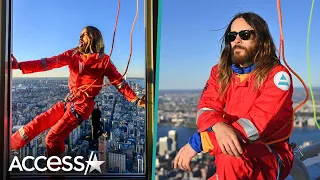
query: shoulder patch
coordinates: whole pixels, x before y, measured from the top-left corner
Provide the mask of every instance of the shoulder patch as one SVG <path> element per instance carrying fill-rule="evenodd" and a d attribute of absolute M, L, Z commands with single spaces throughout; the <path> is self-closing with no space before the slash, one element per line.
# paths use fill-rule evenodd
<path fill-rule="evenodd" d="M 281 72 L 276 73 L 274 77 L 274 84 L 280 89 L 286 91 L 290 88 L 291 82 L 290 77 L 288 73 L 284 71 L 279 71 Z"/>

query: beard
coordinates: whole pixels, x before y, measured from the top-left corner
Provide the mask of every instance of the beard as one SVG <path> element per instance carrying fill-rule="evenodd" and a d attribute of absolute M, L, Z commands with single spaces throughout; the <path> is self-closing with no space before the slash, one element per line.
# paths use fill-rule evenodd
<path fill-rule="evenodd" d="M 231 54 L 231 58 L 234 64 L 238 65 L 242 65 L 249 62 L 253 62 L 253 59 L 256 53 L 257 48 L 255 46 L 250 48 L 247 48 L 243 46 L 239 45 L 235 45 L 232 49 Z M 241 49 L 245 52 L 235 52 L 236 49 Z"/>
<path fill-rule="evenodd" d="M 81 53 L 86 53 L 86 54 L 91 52 L 90 47 L 90 42 L 83 42 L 79 44 L 78 48 Z"/>

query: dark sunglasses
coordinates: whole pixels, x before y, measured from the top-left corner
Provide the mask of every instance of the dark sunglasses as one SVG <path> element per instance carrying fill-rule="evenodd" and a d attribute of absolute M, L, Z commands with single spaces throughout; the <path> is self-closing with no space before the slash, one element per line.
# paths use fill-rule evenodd
<path fill-rule="evenodd" d="M 229 42 L 233 42 L 236 38 L 239 33 L 239 37 L 243 40 L 248 40 L 252 37 L 251 36 L 254 32 L 254 30 L 243 30 L 239 32 L 230 32 L 227 34 L 227 38 Z"/>

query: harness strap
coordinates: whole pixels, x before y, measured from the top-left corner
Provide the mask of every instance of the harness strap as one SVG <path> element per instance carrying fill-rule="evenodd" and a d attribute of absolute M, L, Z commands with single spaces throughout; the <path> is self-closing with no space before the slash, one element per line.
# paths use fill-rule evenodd
<path fill-rule="evenodd" d="M 282 166 L 283 163 L 279 155 L 275 150 L 270 147 L 271 145 L 263 144 L 266 146 L 270 153 L 273 153 L 276 157 L 276 159 L 278 163 L 277 178 L 277 180 L 281 179 L 280 178 Z"/>
<path fill-rule="evenodd" d="M 66 105 L 68 101 L 69 102 L 68 98 L 71 96 L 71 93 L 68 93 L 66 97 L 62 100 L 62 102 L 64 105 L 64 112 L 66 112 L 66 107 L 67 109 Z"/>
<path fill-rule="evenodd" d="M 271 151 L 275 154 L 278 164 L 278 165 L 277 180 L 281 179 L 280 178 L 282 164 L 282 161 L 279 156 L 277 152 L 274 150 Z"/>
<path fill-rule="evenodd" d="M 66 97 L 62 100 L 62 102 L 64 105 L 64 112 L 66 112 L 67 108 L 67 102 L 72 102 L 71 103 L 71 107 L 70 108 L 72 112 L 76 117 L 78 119 L 79 125 L 81 124 L 83 120 L 79 114 L 75 109 L 74 105 L 74 101 L 72 100 L 73 101 L 69 101 L 69 99 L 68 99 L 72 94 L 73 93 L 68 93 Z M 95 98 L 96 97 L 91 98 L 94 100 Z"/>
<path fill-rule="evenodd" d="M 74 107 L 74 103 L 72 101 L 71 106 L 71 110 L 74 115 L 75 115 L 78 120 L 78 124 L 80 125 L 82 121 L 82 119 L 80 115 L 78 114 Z"/>

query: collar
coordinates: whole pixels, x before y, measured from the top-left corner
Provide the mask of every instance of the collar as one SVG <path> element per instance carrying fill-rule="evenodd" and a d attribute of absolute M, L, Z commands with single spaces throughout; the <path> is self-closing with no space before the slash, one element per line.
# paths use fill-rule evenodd
<path fill-rule="evenodd" d="M 238 65 L 232 64 L 232 67 L 233 71 L 237 73 L 238 74 L 245 74 L 250 73 L 254 69 L 256 65 L 254 64 L 253 64 L 249 66 L 244 68 L 239 66 L 240 67 L 236 66 Z"/>
<path fill-rule="evenodd" d="M 88 57 L 88 60 L 90 58 L 101 59 L 102 58 L 104 54 L 100 53 L 79 53 L 81 54 Z"/>

